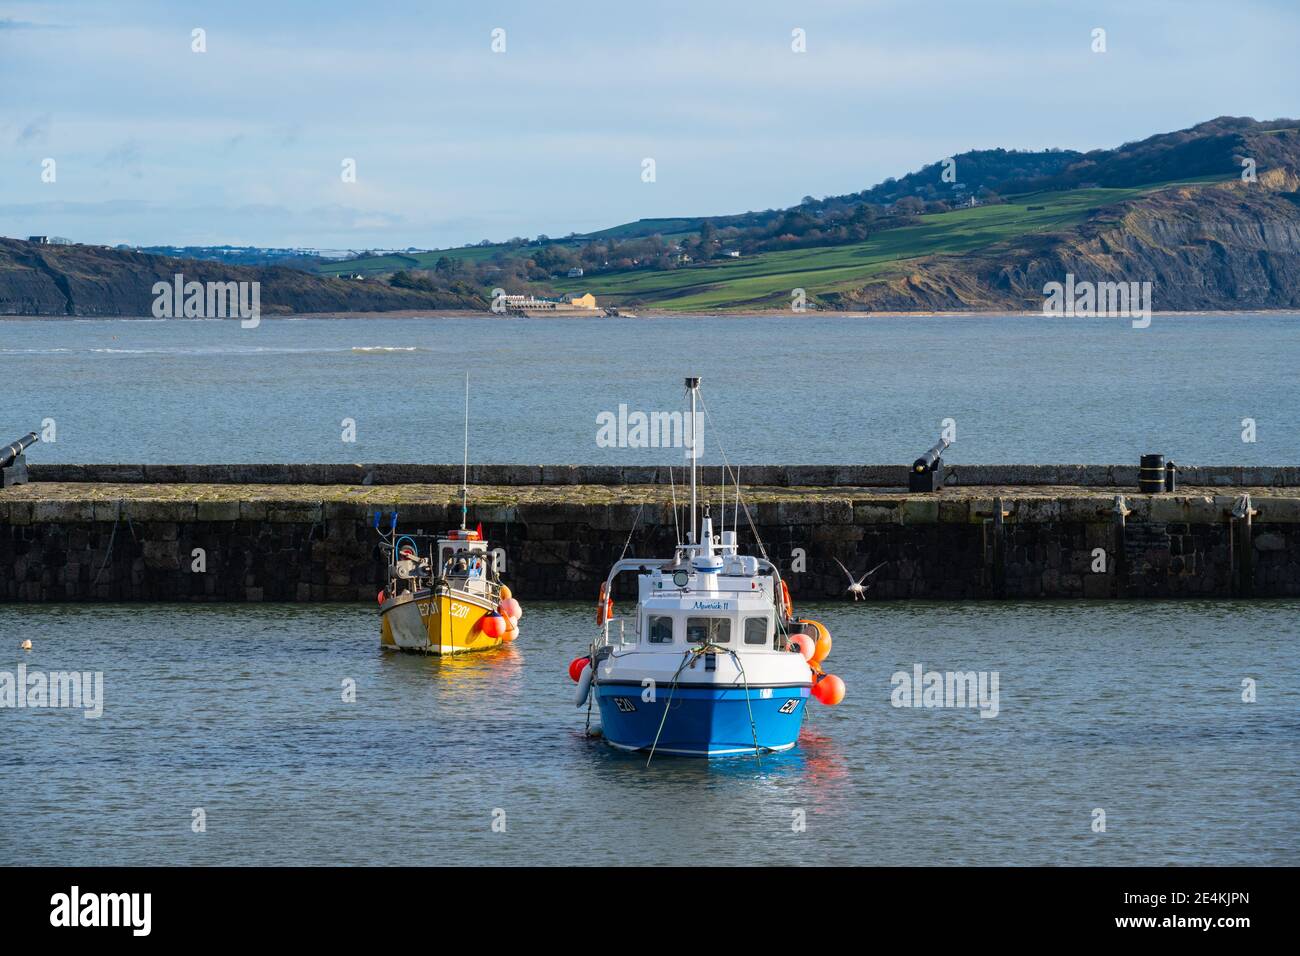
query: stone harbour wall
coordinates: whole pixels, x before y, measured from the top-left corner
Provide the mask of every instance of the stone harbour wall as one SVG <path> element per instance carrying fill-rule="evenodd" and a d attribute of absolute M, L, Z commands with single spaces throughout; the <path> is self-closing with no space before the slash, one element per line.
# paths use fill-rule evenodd
<path fill-rule="evenodd" d="M 832 485 L 818 487 L 746 486 L 748 511 L 770 557 L 780 565 L 796 599 L 843 597 L 846 581 L 836 557 L 858 575 L 880 563 L 868 599 L 1267 597 L 1300 596 L 1300 494 L 1275 487 L 1197 488 L 1152 497 L 1119 488 L 1030 486 L 960 486 L 932 494 Z M 459 489 L 450 484 L 357 485 L 76 483 L 37 481 L 0 492 L 0 600 L 14 602 L 73 601 L 374 601 L 384 573 L 371 524 L 373 512 L 399 510 L 401 531 L 435 532 L 459 525 Z M 661 485 L 535 485 L 476 486 L 471 495 L 471 524 L 480 522 L 492 546 L 506 549 L 505 578 L 523 599 L 593 599 L 599 583 L 627 545 L 629 555 L 666 556 L 676 540 L 670 489 Z M 740 514 L 742 546 L 756 552 L 744 510 Z M 1121 520 L 1115 509 L 1119 493 L 1129 512 Z M 1241 495 L 1251 496 L 1247 517 Z"/>
<path fill-rule="evenodd" d="M 459 485 L 463 477 L 461 464 L 362 464 L 29 464 L 32 481 L 67 483 L 359 485 L 364 486 L 404 484 Z M 593 485 L 613 486 L 659 484 L 682 483 L 683 466 L 525 465 L 469 465 L 468 482 L 475 486 Z M 944 472 L 947 486 L 1047 486 L 1137 489 L 1138 465 L 962 465 L 946 462 Z M 741 484 L 770 487 L 852 487 L 901 488 L 907 485 L 909 465 L 739 465 Z M 1180 484 L 1190 487 L 1300 487 L 1300 466 L 1177 466 Z M 717 484 L 718 465 L 700 465 L 701 478 Z"/>

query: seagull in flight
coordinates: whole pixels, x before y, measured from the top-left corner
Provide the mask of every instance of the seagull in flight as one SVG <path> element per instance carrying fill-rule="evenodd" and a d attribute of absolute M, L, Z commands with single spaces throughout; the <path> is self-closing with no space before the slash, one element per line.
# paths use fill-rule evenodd
<path fill-rule="evenodd" d="M 849 581 L 847 592 L 853 594 L 855 601 L 865 599 L 865 593 L 869 586 L 862 583 L 887 563 L 883 562 L 860 577 L 856 580 L 838 558 L 833 558 L 845 573 Z"/>

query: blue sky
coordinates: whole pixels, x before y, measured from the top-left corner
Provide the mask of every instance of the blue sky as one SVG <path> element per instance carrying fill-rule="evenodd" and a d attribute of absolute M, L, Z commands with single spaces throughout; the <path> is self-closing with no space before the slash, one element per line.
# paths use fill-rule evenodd
<path fill-rule="evenodd" d="M 1292 2 L 989 0 L 985 2 L 768 2 L 420 2 L 293 0 L 0 2 L 0 235 L 56 234 L 87 242 L 290 245 L 341 248 L 446 246 L 487 238 L 586 231 L 642 217 L 727 213 L 789 205 L 805 196 L 851 192 L 971 147 L 1101 148 L 1222 115 L 1297 116 L 1299 5 Z M 1107 53 L 1090 51 L 1094 27 L 1106 29 Z M 207 53 L 191 52 L 192 29 L 206 30 Z M 794 28 L 806 30 L 807 53 L 790 50 Z M 491 52 L 492 29 L 505 29 L 506 52 Z M 357 162 L 356 183 L 340 180 L 345 157 Z M 56 182 L 41 182 L 42 160 L 56 161 Z M 645 157 L 655 158 L 656 182 L 641 181 Z"/>

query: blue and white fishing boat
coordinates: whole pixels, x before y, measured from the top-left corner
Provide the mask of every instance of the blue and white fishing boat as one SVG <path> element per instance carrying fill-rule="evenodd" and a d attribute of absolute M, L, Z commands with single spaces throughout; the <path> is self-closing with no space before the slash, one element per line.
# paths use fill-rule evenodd
<path fill-rule="evenodd" d="M 770 559 L 740 553 L 735 529 L 715 531 L 708 505 L 697 519 L 696 450 L 692 433 L 689 534 L 669 559 L 624 558 L 614 564 L 599 591 L 597 617 L 600 632 L 586 657 L 575 659 L 569 673 L 578 681 L 577 706 L 598 706 L 603 738 L 621 750 L 712 757 L 786 751 L 795 746 L 812 688 L 822 677 L 819 664 L 812 660 L 822 625 L 793 621 L 788 590 Z M 637 575 L 637 604 L 630 618 L 616 615 L 612 598 L 616 580 L 623 572 Z M 700 379 L 688 378 L 693 433 Z M 725 500 L 719 517 L 725 523 Z"/>

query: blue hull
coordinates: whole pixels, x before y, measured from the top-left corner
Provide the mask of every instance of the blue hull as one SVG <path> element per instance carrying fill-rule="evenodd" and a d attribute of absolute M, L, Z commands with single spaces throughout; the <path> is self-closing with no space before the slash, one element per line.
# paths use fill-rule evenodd
<path fill-rule="evenodd" d="M 641 685 L 619 684 L 600 684 L 594 687 L 601 716 L 603 735 L 612 746 L 627 750 L 649 750 L 653 744 L 656 752 L 706 757 L 755 753 L 755 734 L 761 751 L 774 752 L 792 749 L 799 734 L 810 689 L 803 687 L 697 687 L 679 685 L 675 691 L 660 687 L 655 702 L 643 701 Z M 666 720 L 663 713 L 671 695 L 671 703 Z"/>

